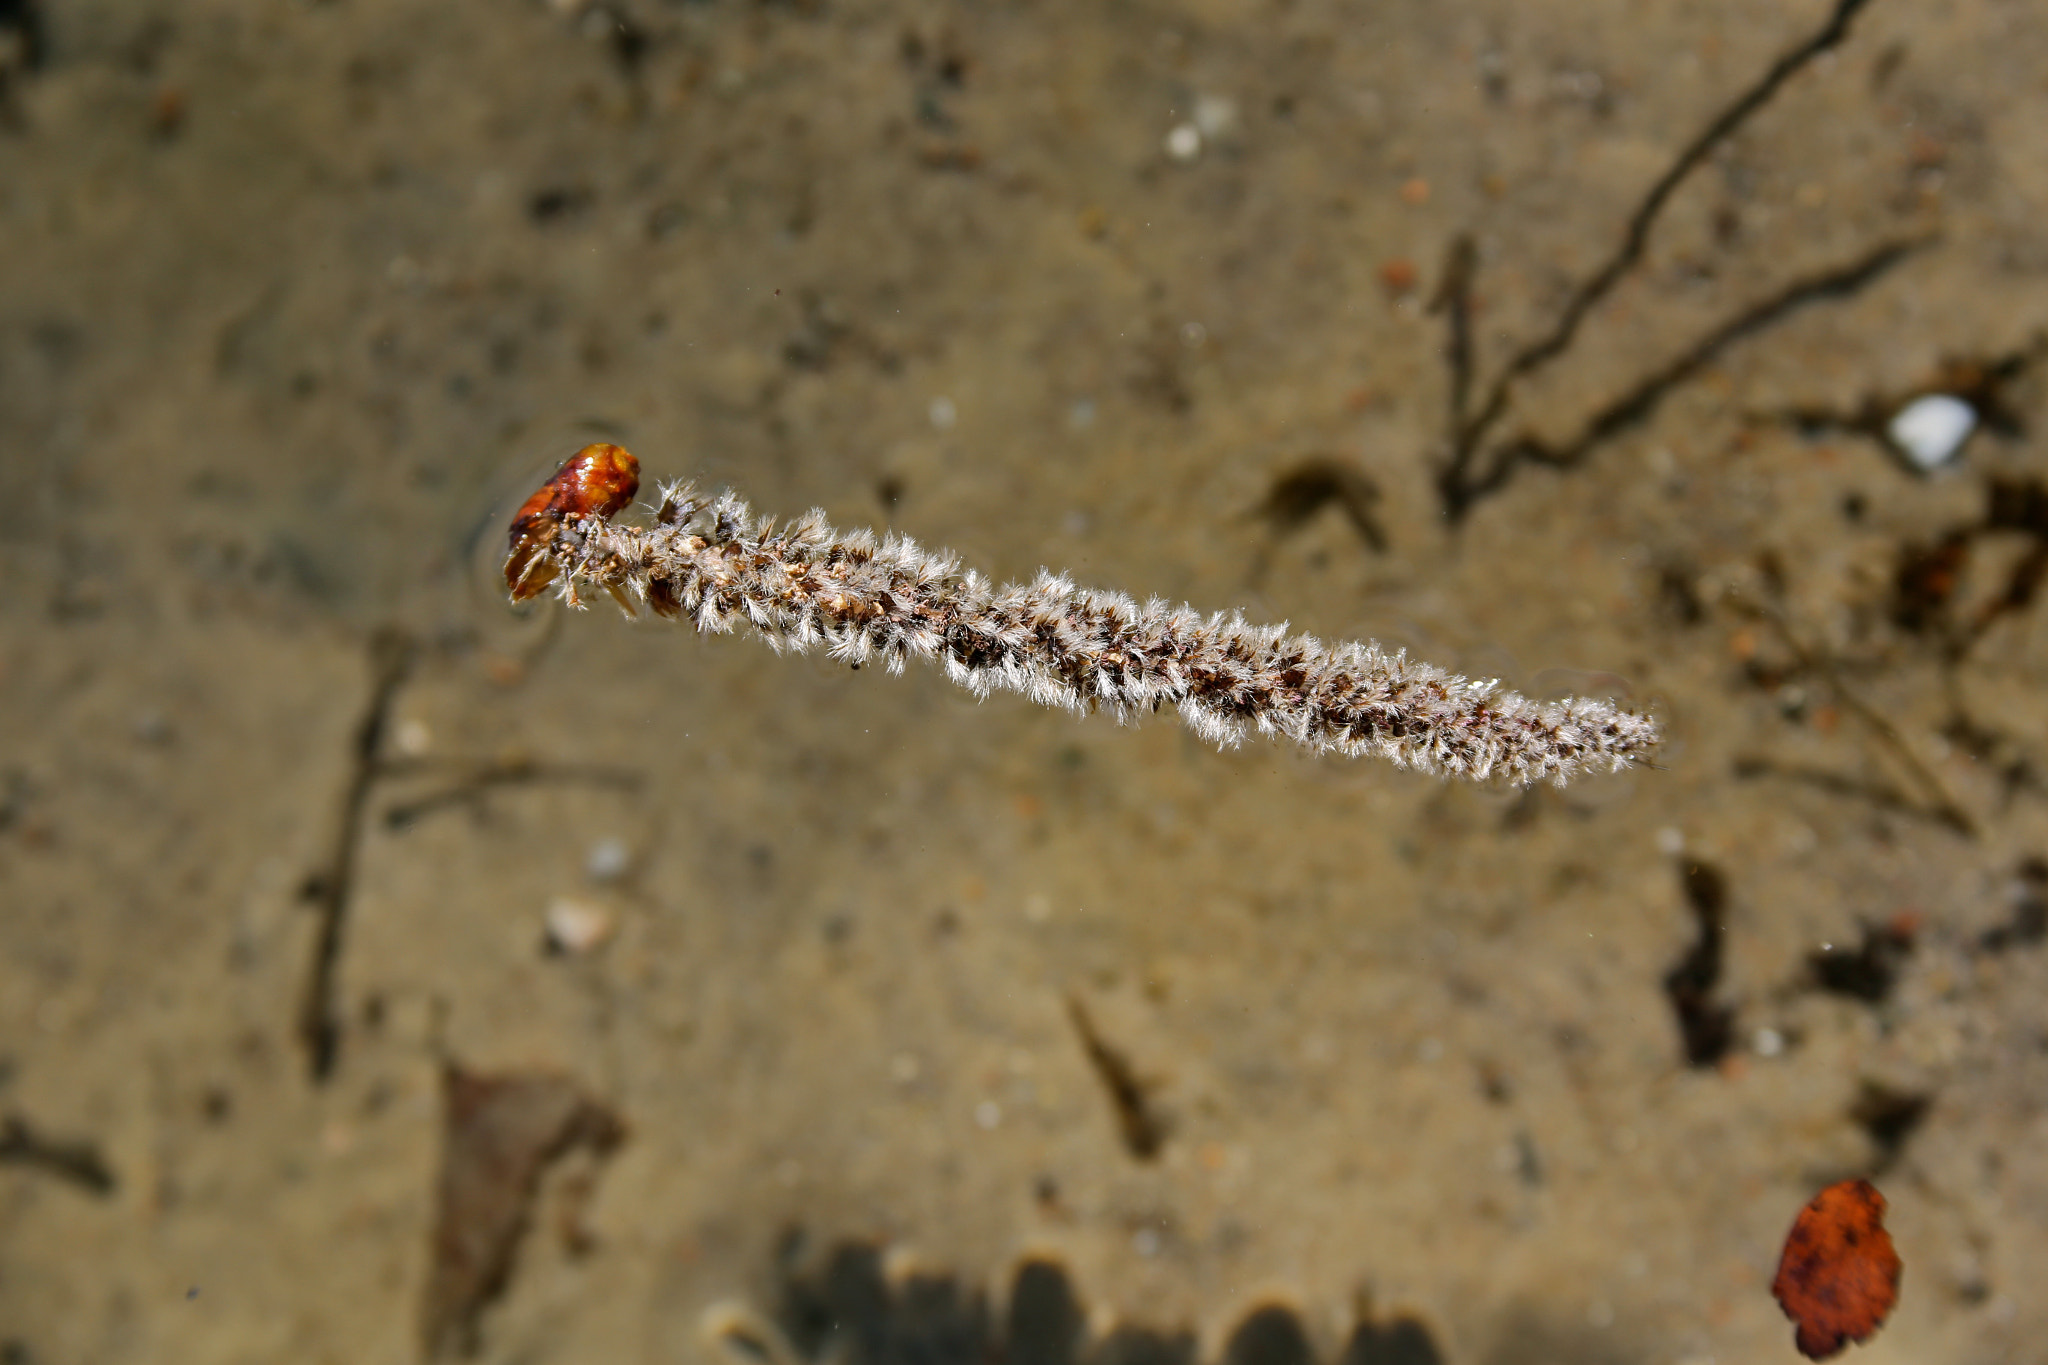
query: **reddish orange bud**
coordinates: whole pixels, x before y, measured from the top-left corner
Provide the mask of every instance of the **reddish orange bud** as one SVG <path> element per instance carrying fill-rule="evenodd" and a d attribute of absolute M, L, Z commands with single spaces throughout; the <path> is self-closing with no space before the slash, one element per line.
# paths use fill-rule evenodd
<path fill-rule="evenodd" d="M 1864 1341 L 1882 1325 L 1897 1300 L 1902 1264 L 1882 1223 L 1887 1201 L 1868 1181 L 1850 1179 L 1825 1188 L 1802 1209 L 1788 1235 L 1772 1291 L 1786 1314 L 1797 1324 L 1796 1346 L 1808 1359 L 1824 1360 L 1841 1351 L 1847 1343 Z"/>
<path fill-rule="evenodd" d="M 543 554 L 565 521 L 592 518 L 605 521 L 630 504 L 640 484 L 638 459 L 619 446 L 597 442 L 577 452 L 520 507 L 510 526 L 508 555 L 504 565 L 505 580 L 515 602 L 537 596 L 556 576 L 555 567 Z"/>

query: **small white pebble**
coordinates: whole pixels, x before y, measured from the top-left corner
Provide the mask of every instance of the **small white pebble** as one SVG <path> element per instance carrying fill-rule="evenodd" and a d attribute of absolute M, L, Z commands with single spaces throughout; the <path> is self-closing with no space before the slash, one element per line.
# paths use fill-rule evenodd
<path fill-rule="evenodd" d="M 614 837 L 607 837 L 594 842 L 586 854 L 585 871 L 591 880 L 600 883 L 614 882 L 626 874 L 631 864 L 631 852 L 624 840 Z"/>
<path fill-rule="evenodd" d="M 406 757 L 419 757 L 431 749 L 433 741 L 432 731 L 426 723 L 418 719 L 405 719 L 397 725 L 393 733 L 393 746 L 399 754 Z"/>
<path fill-rule="evenodd" d="M 994 1100 L 984 1100 L 974 1108 L 974 1119 L 977 1125 L 985 1130 L 993 1130 L 999 1126 L 1002 1120 L 1001 1107 Z"/>
<path fill-rule="evenodd" d="M 1232 98 L 1218 95 L 1201 95 L 1196 98 L 1193 114 L 1193 124 L 1203 137 L 1213 141 L 1225 138 L 1237 130 L 1240 120 L 1238 105 Z"/>
<path fill-rule="evenodd" d="M 1157 1256 L 1161 1249 L 1162 1240 L 1158 1231 L 1151 1228 L 1140 1228 L 1133 1234 L 1132 1241 L 1133 1248 L 1140 1256 L 1148 1259 Z"/>
<path fill-rule="evenodd" d="M 550 904 L 545 915 L 545 928 L 548 944 L 561 952 L 579 954 L 590 952 L 610 939 L 616 930 L 616 916 L 606 907 L 561 896 Z"/>
<path fill-rule="evenodd" d="M 952 429 L 957 422 L 958 410 L 951 397 L 941 396 L 931 400 L 928 412 L 929 420 L 934 429 L 944 432 Z"/>
<path fill-rule="evenodd" d="M 1200 130 L 1193 122 L 1185 122 L 1177 125 L 1169 131 L 1164 140 L 1164 148 L 1168 156 L 1174 160 L 1185 163 L 1191 162 L 1199 156 L 1202 148 L 1202 135 Z"/>
<path fill-rule="evenodd" d="M 1686 843 L 1683 831 L 1674 826 L 1664 826 L 1656 832 L 1656 844 L 1659 852 L 1667 856 L 1676 857 L 1684 852 Z"/>
<path fill-rule="evenodd" d="M 1760 1027 L 1754 1033 L 1752 1039 L 1752 1048 L 1757 1056 L 1765 1058 L 1775 1058 L 1783 1053 L 1785 1045 L 1784 1037 L 1778 1030 L 1768 1027 Z"/>
<path fill-rule="evenodd" d="M 1910 401 L 1893 416 L 1887 428 L 1889 438 L 1917 468 L 1930 471 L 1947 463 L 1956 455 L 1975 428 L 1978 414 L 1971 405 L 1950 395 L 1932 394 Z"/>

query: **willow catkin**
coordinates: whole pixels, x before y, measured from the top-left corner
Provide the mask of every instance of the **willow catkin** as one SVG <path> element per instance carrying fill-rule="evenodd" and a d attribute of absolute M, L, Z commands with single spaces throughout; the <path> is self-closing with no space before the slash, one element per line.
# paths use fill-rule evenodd
<path fill-rule="evenodd" d="M 599 444 L 581 450 L 521 508 L 512 525 L 505 575 L 514 598 L 530 598 L 555 582 L 564 601 L 580 606 L 582 583 L 603 587 L 630 612 L 638 603 L 712 633 L 745 626 L 778 650 L 823 651 L 853 665 L 877 658 L 898 673 L 910 657 L 936 660 L 952 680 L 983 698 L 1001 689 L 1075 712 L 1106 710 L 1125 721 L 1170 706 L 1201 738 L 1230 747 L 1251 731 L 1285 737 L 1318 753 L 1373 754 L 1428 772 L 1521 785 L 1643 763 L 1660 739 L 1656 720 L 1597 698 L 1539 702 L 1387 652 L 1374 643 L 1329 645 L 1273 626 L 1083 587 L 1044 570 L 1031 582 L 998 585 L 903 536 L 835 531 L 816 509 L 778 528 L 731 493 L 710 496 L 685 483 L 664 488 L 652 528 L 613 525 L 638 488 L 638 462 L 621 448 Z"/>

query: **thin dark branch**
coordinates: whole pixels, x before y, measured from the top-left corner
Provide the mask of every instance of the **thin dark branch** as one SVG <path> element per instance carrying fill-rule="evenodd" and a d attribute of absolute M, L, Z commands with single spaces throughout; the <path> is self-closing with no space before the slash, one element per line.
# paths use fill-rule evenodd
<path fill-rule="evenodd" d="M 1524 461 L 1562 468 L 1576 464 L 1605 442 L 1648 419 L 1670 392 L 1693 378 L 1728 347 L 1771 326 L 1808 304 L 1847 297 L 1866 287 L 1931 239 L 1922 238 L 1884 243 L 1856 260 L 1795 281 L 1723 322 L 1674 359 L 1644 377 L 1592 415 L 1577 435 L 1561 446 L 1550 446 L 1532 436 L 1522 436 L 1494 450 L 1488 457 L 1485 472 L 1462 488 L 1465 505 L 1504 484 L 1514 463 Z"/>
<path fill-rule="evenodd" d="M 1459 441 L 1464 430 L 1474 374 L 1471 291 L 1478 256 L 1472 235 L 1462 232 L 1452 239 L 1444 264 L 1442 278 L 1428 308 L 1432 314 L 1442 313 L 1447 320 L 1446 361 L 1449 372 L 1448 427 L 1453 442 Z"/>
<path fill-rule="evenodd" d="M 1833 659 L 1824 652 L 1806 647 L 1779 609 L 1739 595 L 1730 599 L 1733 607 L 1745 616 L 1768 624 L 1800 665 L 1824 679 L 1844 710 L 1858 717 L 1922 795 L 1922 811 L 1969 838 L 1977 837 L 1977 825 L 1931 768 L 1921 761 L 1895 724 L 1845 684 Z M 1802 774 L 1803 780 L 1813 780 L 1812 774 Z"/>
<path fill-rule="evenodd" d="M 11 1115 L 0 1123 L 0 1164 L 19 1164 L 38 1168 L 76 1184 L 92 1193 L 103 1196 L 113 1193 L 116 1183 L 115 1176 L 96 1145 L 88 1141 L 58 1141 L 42 1136 L 22 1117 Z"/>
<path fill-rule="evenodd" d="M 1103 1039 L 1078 997 L 1068 996 L 1068 1012 L 1087 1057 L 1110 1098 L 1124 1146 L 1137 1160 L 1150 1161 L 1157 1157 L 1166 1137 L 1165 1127 L 1153 1111 L 1146 1090 L 1126 1058 Z"/>
<path fill-rule="evenodd" d="M 338 1059 L 341 1030 L 340 1011 L 335 999 L 338 969 L 363 817 L 370 790 L 379 773 L 379 757 L 391 708 L 410 669 L 413 652 L 411 640 L 396 629 L 381 630 L 371 642 L 372 691 L 353 735 L 350 770 L 342 795 L 334 840 L 328 860 L 307 881 L 302 892 L 319 917 L 311 961 L 299 1009 L 297 1031 L 308 1053 L 309 1072 L 316 1082 L 326 1080 Z"/>
<path fill-rule="evenodd" d="M 1745 780 L 1770 777 L 1799 783 L 1834 796 L 1865 801 L 1878 809 L 1899 815 L 1955 827 L 1946 813 L 1929 809 L 1892 785 L 1879 780 L 1851 775 L 1815 766 L 1784 762 L 1766 755 L 1743 755 L 1734 759 L 1733 776 Z"/>
<path fill-rule="evenodd" d="M 533 784 L 583 784 L 621 789 L 637 789 L 645 775 L 632 769 L 550 763 L 523 757 L 473 764 L 446 787 L 403 802 L 396 802 L 384 811 L 383 821 L 388 828 L 401 829 L 429 814 L 448 807 L 478 801 L 491 788 Z M 403 776 L 417 769 L 386 765 L 379 774 L 386 777 Z"/>
<path fill-rule="evenodd" d="M 1475 500 L 1466 475 L 1487 435 L 1508 410 L 1516 383 L 1556 359 L 1570 347 L 1583 320 L 1641 260 L 1655 221 L 1682 182 L 1751 116 L 1764 107 L 1799 70 L 1846 38 L 1851 22 L 1869 0 L 1838 0 L 1828 20 L 1819 30 L 1781 55 L 1761 77 L 1720 112 L 1683 150 L 1652 186 L 1631 217 L 1618 250 L 1574 292 L 1550 331 L 1515 354 L 1497 377 L 1477 410 L 1454 431 L 1452 454 L 1440 478 L 1448 510 L 1455 520 Z"/>

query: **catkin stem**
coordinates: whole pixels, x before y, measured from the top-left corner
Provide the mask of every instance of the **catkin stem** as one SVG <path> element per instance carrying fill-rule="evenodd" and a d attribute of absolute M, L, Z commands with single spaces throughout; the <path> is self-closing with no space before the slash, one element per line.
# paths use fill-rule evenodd
<path fill-rule="evenodd" d="M 1283 736 L 1319 753 L 1374 754 L 1425 772 L 1522 785 L 1643 763 L 1660 738 L 1656 720 L 1599 699 L 1542 703 L 1387 652 L 1374 643 L 1325 646 L 1314 638 L 1217 614 L 1085 588 L 1043 570 L 1031 583 L 998 585 L 905 537 L 833 530 L 816 510 L 779 527 L 731 494 L 707 496 L 682 483 L 664 490 L 654 527 L 615 526 L 611 507 L 570 504 L 537 536 L 526 521 L 515 526 L 508 576 L 516 595 L 528 595 L 553 578 L 564 601 L 580 606 L 579 584 L 600 585 L 630 611 L 637 602 L 710 633 L 747 626 L 778 651 L 824 649 L 831 658 L 857 664 L 878 657 L 895 673 L 913 656 L 938 661 L 952 680 L 983 698 L 1001 689 L 1075 712 L 1107 710 L 1123 721 L 1170 706 L 1202 738 L 1229 747 L 1251 732 Z"/>

